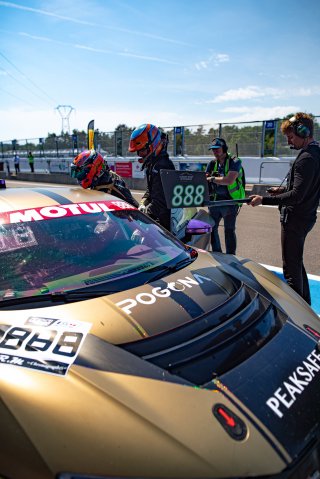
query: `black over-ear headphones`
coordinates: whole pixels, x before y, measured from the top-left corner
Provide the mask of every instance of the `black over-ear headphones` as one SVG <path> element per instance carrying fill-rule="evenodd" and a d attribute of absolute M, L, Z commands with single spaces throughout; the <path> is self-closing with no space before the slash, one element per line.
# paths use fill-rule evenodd
<path fill-rule="evenodd" d="M 213 140 L 213 144 L 216 141 L 220 143 L 223 153 L 227 153 L 228 149 L 228 147 L 225 140 L 222 138 L 218 137 Z"/>
<path fill-rule="evenodd" d="M 295 134 L 299 137 L 304 139 L 305 138 L 309 137 L 311 134 L 311 132 L 309 128 L 300 121 L 302 120 L 297 120 L 295 116 L 294 116 L 288 120 L 290 121 L 288 122 L 292 123 L 293 130 Z"/>

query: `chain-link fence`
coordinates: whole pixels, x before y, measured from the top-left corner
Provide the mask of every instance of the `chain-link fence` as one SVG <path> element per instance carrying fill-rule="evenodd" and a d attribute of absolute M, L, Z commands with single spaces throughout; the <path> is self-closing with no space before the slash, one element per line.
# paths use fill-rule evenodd
<path fill-rule="evenodd" d="M 213 138 L 219 136 L 225 139 L 231 152 L 240 156 L 264 157 L 269 156 L 294 156 L 295 152 L 289 149 L 286 139 L 280 131 L 281 120 L 272 120 L 268 121 L 261 121 L 238 123 L 223 123 L 200 125 L 165 127 L 161 128 L 168 134 L 169 141 L 168 148 L 169 155 L 174 157 L 185 156 L 192 156 L 201 157 L 209 155 L 208 148 Z M 30 150 L 36 158 L 72 158 L 87 147 L 87 133 L 74 131 L 73 135 L 66 133 L 59 136 L 52 134 L 45 138 L 4 141 L 0 142 L 1 150 L 0 154 L 2 159 L 11 158 L 16 154 L 25 159 Z M 128 127 L 110 132 L 95 131 L 95 147 L 104 155 L 111 157 L 130 157 L 135 156 L 127 151 L 132 130 Z M 319 116 L 315 116 L 315 127 L 314 136 L 318 140 L 320 136 L 320 126 L 318 120 Z"/>

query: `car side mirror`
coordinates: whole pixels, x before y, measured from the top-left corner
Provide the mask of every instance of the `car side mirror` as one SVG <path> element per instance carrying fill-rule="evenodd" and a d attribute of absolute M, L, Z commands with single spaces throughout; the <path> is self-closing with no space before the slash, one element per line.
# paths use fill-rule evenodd
<path fill-rule="evenodd" d="M 212 230 L 212 226 L 209 224 L 200 220 L 195 219 L 191 219 L 188 223 L 186 227 L 186 234 L 189 235 L 198 235 L 210 233 Z"/>
<path fill-rule="evenodd" d="M 5 189 L 6 187 L 6 183 L 4 179 L 0 179 L 0 189 Z"/>

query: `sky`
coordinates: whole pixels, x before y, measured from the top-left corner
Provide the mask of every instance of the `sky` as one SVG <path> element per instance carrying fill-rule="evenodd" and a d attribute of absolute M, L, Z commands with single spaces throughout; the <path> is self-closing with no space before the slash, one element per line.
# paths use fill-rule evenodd
<path fill-rule="evenodd" d="M 320 0 L 164 0 L 158 2 L 143 0 L 30 0 L 10 2 L 0 0 L 0 141 L 45 137 L 50 133 L 60 134 L 62 129 L 86 130 L 88 122 L 94 118 L 96 128 L 105 132 L 113 131 L 120 123 L 134 128 L 144 123 L 151 123 L 164 127 L 257 121 L 279 118 L 298 111 L 320 115 Z"/>

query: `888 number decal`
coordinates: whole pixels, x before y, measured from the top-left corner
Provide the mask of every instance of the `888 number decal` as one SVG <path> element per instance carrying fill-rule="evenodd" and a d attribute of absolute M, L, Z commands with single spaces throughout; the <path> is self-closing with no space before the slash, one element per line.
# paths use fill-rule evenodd
<path fill-rule="evenodd" d="M 21 326 L 13 326 L 5 331 L 0 329 L 0 363 L 23 367 L 60 375 L 65 375 L 70 365 L 74 362 L 84 340 L 90 328 L 90 323 L 79 322 L 72 326 L 76 329 L 70 331 L 68 327 L 59 326 L 55 329 L 47 328 L 32 328 Z"/>
<path fill-rule="evenodd" d="M 205 186 L 200 184 L 196 186 L 190 184 L 184 185 L 179 184 L 175 185 L 173 189 L 172 206 L 176 208 L 182 207 L 199 206 L 203 204 L 205 197 Z"/>
<path fill-rule="evenodd" d="M 32 351 L 49 352 L 53 354 L 61 355 L 67 357 L 73 357 L 77 353 L 83 334 L 78 332 L 70 332 L 64 331 L 61 333 L 57 333 L 57 331 L 47 330 L 45 332 L 33 331 L 29 329 L 17 327 L 12 327 L 5 334 L 0 331 L 0 336 L 4 334 L 4 338 L 0 342 L 0 349 L 12 350 L 18 353 L 19 348 L 25 351 Z"/>

